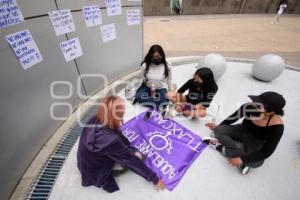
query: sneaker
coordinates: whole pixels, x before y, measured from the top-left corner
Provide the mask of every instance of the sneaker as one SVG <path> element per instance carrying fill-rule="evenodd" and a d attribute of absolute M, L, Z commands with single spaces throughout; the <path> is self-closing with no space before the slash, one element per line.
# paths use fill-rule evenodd
<path fill-rule="evenodd" d="M 249 173 L 250 169 L 250 167 L 243 164 L 239 167 L 239 168 L 242 174 L 243 175 L 247 175 Z"/>
<path fill-rule="evenodd" d="M 144 116 L 144 120 L 149 120 L 150 116 L 151 116 L 151 112 L 149 111 L 147 111 Z"/>
<path fill-rule="evenodd" d="M 134 97 L 131 102 L 133 106 L 134 105 L 137 103 L 137 99 Z"/>
<path fill-rule="evenodd" d="M 216 138 L 212 137 L 204 137 L 202 141 L 204 141 L 202 142 L 214 148 L 215 149 L 217 149 L 218 145 L 219 146 L 223 144 L 220 144 Z"/>

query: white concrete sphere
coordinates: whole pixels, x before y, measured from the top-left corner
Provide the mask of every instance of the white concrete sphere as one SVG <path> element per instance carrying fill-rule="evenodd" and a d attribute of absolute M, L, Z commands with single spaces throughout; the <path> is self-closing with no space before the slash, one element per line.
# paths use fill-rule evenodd
<path fill-rule="evenodd" d="M 211 69 L 214 75 L 215 80 L 218 80 L 225 72 L 227 67 L 227 63 L 225 58 L 221 55 L 216 53 L 210 53 L 203 57 L 199 60 L 197 68 L 201 68 L 206 67 Z"/>
<path fill-rule="evenodd" d="M 279 56 L 275 54 L 267 54 L 263 56 L 258 58 L 255 62 L 252 68 L 252 75 L 257 79 L 262 81 L 269 82 L 275 79 L 279 76 L 281 75 L 284 70 L 285 66 L 285 63 L 283 59 Z"/>

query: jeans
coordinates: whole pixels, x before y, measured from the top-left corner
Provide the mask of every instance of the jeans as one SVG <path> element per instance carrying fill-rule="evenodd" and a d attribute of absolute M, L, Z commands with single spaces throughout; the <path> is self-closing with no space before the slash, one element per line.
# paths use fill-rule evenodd
<path fill-rule="evenodd" d="M 248 131 L 242 124 L 239 124 L 235 125 L 220 125 L 216 128 L 214 130 L 214 135 L 223 146 L 223 151 L 222 153 L 227 157 L 231 158 L 243 156 L 248 155 L 252 153 L 260 150 L 264 144 L 264 141 L 259 140 L 253 137 Z M 247 163 L 243 163 L 248 166 L 255 168 L 260 166 L 263 164 L 264 160 L 260 160 L 262 161 Z"/>
<path fill-rule="evenodd" d="M 154 97 L 151 97 L 151 88 L 147 87 L 149 86 L 142 85 L 139 89 L 136 94 L 136 101 L 139 103 L 152 108 L 152 109 L 159 110 L 161 106 L 166 106 L 168 102 L 168 99 L 166 99 L 167 88 L 157 89 L 156 88 L 155 93 Z"/>

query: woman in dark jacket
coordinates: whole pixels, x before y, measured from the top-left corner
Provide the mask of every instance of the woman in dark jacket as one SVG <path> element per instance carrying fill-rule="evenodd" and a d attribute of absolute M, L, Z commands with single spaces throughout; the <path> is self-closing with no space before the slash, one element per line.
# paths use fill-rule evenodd
<path fill-rule="evenodd" d="M 284 113 L 283 109 L 286 102 L 282 95 L 272 91 L 270 92 L 265 92 L 257 96 L 250 95 L 251 103 L 247 103 L 241 106 L 239 109 L 226 119 L 219 125 L 211 123 L 206 124 L 209 128 L 213 130 L 215 138 L 209 137 L 203 139 L 203 141 L 222 153 L 225 156 L 229 158 L 229 164 L 239 167 L 243 175 L 245 175 L 249 172 L 250 168 L 255 168 L 261 166 L 265 160 L 274 152 L 282 136 L 284 129 L 284 124 L 281 117 Z M 243 118 L 243 123 L 232 125 L 241 118 Z"/>
<path fill-rule="evenodd" d="M 160 181 L 158 176 L 146 166 L 141 159 L 141 155 L 138 151 L 134 152 L 132 148 L 129 146 L 129 142 L 121 133 L 119 129 L 123 121 L 123 117 L 125 110 L 125 101 L 119 97 L 111 96 L 104 99 L 99 106 L 98 114 L 89 120 L 81 135 L 77 154 L 78 166 L 81 174 L 83 187 L 93 185 L 97 187 L 101 187 L 105 190 L 110 193 L 117 191 L 119 188 L 114 178 L 113 168 L 116 162 L 125 168 L 129 169 L 143 177 L 148 181 L 154 182 L 158 189 L 164 189 L 165 187 L 164 183 Z"/>

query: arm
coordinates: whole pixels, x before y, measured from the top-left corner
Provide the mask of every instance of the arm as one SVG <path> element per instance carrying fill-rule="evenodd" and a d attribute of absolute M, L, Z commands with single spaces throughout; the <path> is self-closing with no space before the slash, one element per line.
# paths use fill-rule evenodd
<path fill-rule="evenodd" d="M 150 181 L 156 184 L 158 183 L 159 179 L 155 173 L 151 170 L 137 157 L 131 154 L 129 150 L 121 141 L 117 139 L 106 149 L 106 155 L 119 164 L 126 167 L 137 174 L 143 177 L 148 181 Z"/>
<path fill-rule="evenodd" d="M 245 156 L 241 156 L 241 158 L 244 163 L 248 163 L 260 161 L 265 159 L 269 157 L 275 150 L 280 140 L 283 133 L 284 127 L 282 126 L 278 127 L 274 127 L 274 128 L 270 133 L 269 132 L 270 136 L 264 144 L 261 150 Z"/>
<path fill-rule="evenodd" d="M 141 67 L 140 71 L 137 76 L 137 78 L 141 78 L 145 79 L 144 75 L 146 67 L 146 66 L 145 62 Z"/>
<path fill-rule="evenodd" d="M 169 67 L 168 66 L 169 70 L 169 74 L 167 78 L 167 80 L 168 90 L 171 91 L 172 89 L 172 69 Z"/>
<path fill-rule="evenodd" d="M 243 104 L 241 107 L 228 117 L 219 124 L 224 125 L 229 125 L 234 123 L 240 119 L 244 117 L 245 112 L 245 108 L 247 104 Z"/>
<path fill-rule="evenodd" d="M 179 88 L 177 92 L 181 94 L 183 93 L 190 88 L 191 83 L 192 79 L 188 80 L 181 88 Z"/>

